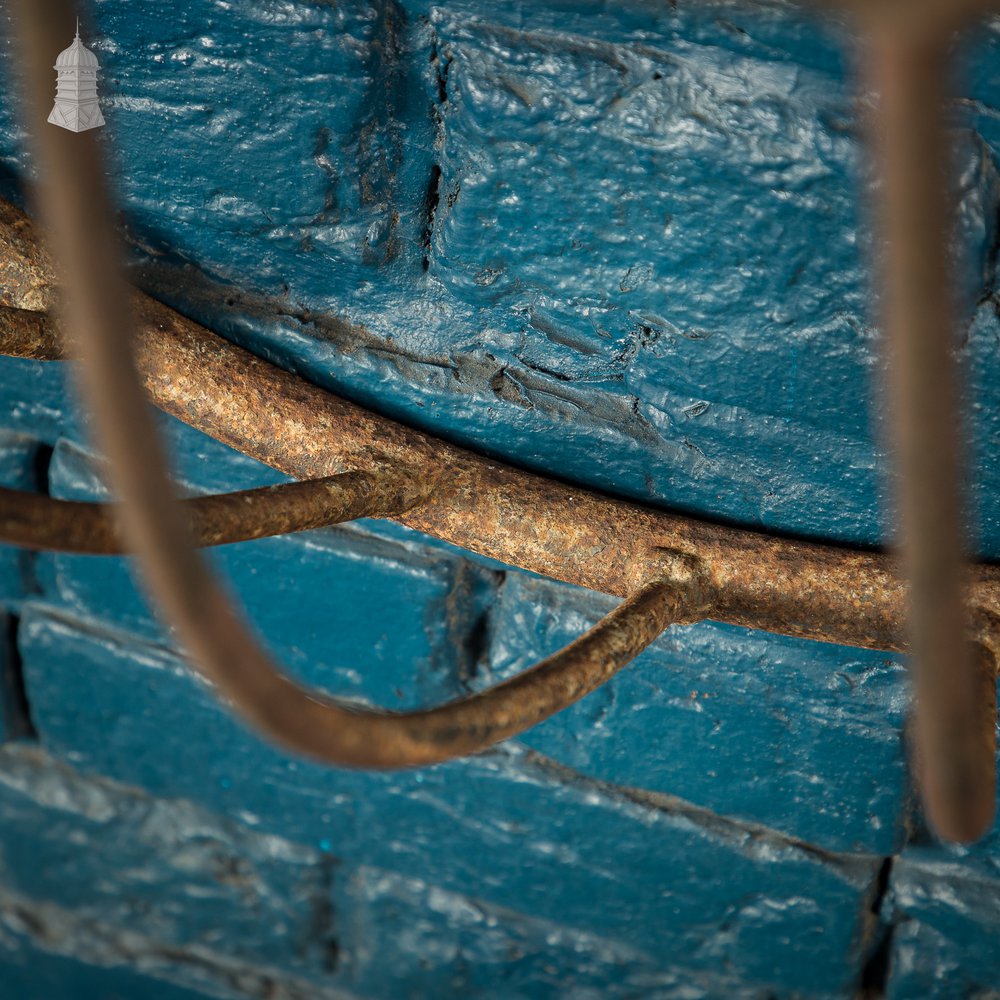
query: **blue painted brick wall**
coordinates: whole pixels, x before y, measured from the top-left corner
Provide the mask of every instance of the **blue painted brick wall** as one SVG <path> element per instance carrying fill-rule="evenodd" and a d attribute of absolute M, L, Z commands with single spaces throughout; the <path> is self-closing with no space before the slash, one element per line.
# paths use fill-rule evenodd
<path fill-rule="evenodd" d="M 100 56 L 108 144 L 134 282 L 228 338 L 367 405 L 493 455 L 643 501 L 755 526 L 859 544 L 888 539 L 880 406 L 870 402 L 878 371 L 877 331 L 871 326 L 862 119 L 851 78 L 851 30 L 782 2 L 680 4 L 383 0 L 132 4 L 95 0 L 83 7 L 84 36 Z M 997 832 L 970 850 L 936 847 L 921 823 L 907 766 L 908 683 L 902 659 L 705 623 L 671 631 L 607 687 L 515 742 L 470 760 L 394 776 L 323 770 L 263 745 L 194 677 L 123 560 L 25 553 L 0 549 L 0 699 L 0 998 L 391 997 L 854 997 L 861 986 L 892 998 L 989 996 L 998 985 Z M 212 554 L 274 654 L 305 681 L 388 708 L 432 704 L 507 677 L 571 639 L 614 605 L 611 599 L 522 574 L 385 522 L 223 548 Z M 983 557 L 999 554 L 1000 328 L 995 308 L 1000 24 L 992 21 L 964 43 L 953 122 L 964 324 L 959 353 L 969 375 L 971 538 Z M 0 483 L 72 499 L 107 498 L 68 367 L 0 359 Z M 184 491 L 213 492 L 279 481 L 279 475 L 165 417 L 161 422 Z M 20 199 L 35 170 L 11 101 L 0 101 L 0 190 Z M 0 41 L 5 80 L 16 84 L 16 52 L 3 14 Z"/>
<path fill-rule="evenodd" d="M 908 789 L 902 731 L 909 693 L 903 668 L 884 654 L 804 642 L 711 623 L 673 629 L 601 690 L 525 735 L 524 743 L 586 774 L 611 783 L 677 795 L 721 812 L 771 826 L 826 849 L 888 854 L 902 845 Z M 516 673 L 580 635 L 616 604 L 613 599 L 517 574 L 508 575 L 491 621 L 491 680 Z M 864 758 L 865 768 L 851 767 L 849 762 Z"/>
<path fill-rule="evenodd" d="M 797 971 L 786 970 L 801 990 L 818 989 L 817 962 L 848 987 L 854 972 L 846 962 L 860 932 L 860 904 L 879 865 L 876 855 L 821 858 L 780 833 L 761 831 L 739 823 L 714 829 L 715 817 L 654 796 L 629 795 L 524 752 L 505 752 L 414 773 L 370 775 L 330 771 L 287 758 L 244 732 L 173 655 L 95 630 L 95 623 L 62 619 L 40 608 L 26 613 L 21 630 L 21 653 L 43 744 L 87 772 L 103 773 L 166 797 L 184 797 L 245 818 L 256 828 L 328 850 L 345 861 L 386 868 L 470 898 L 625 943 L 652 957 L 703 935 L 706 924 L 739 926 L 739 936 L 770 935 L 779 926 L 790 940 L 802 934 L 810 941 Z M 734 950 L 721 939 L 715 945 L 760 986 L 769 973 L 760 948 Z M 712 971 L 718 958 L 672 962 L 668 968 Z M 772 900 L 763 912 L 748 902 L 758 896 Z M 788 857 L 778 869 L 768 858 L 773 850 Z M 128 711 L 118 706 L 116 692 L 127 689 Z"/>

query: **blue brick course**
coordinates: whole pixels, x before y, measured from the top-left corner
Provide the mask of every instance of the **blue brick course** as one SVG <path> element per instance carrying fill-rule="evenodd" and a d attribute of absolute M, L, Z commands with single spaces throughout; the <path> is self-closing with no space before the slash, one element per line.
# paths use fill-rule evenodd
<path fill-rule="evenodd" d="M 205 1000 L 219 997 L 218 992 L 208 993 L 188 989 L 151 978 L 126 965 L 104 966 L 59 955 L 37 947 L 28 935 L 8 927 L 0 938 L 0 996 L 5 1000 L 130 1000 L 136 996 L 147 1000 Z"/>
<path fill-rule="evenodd" d="M 1000 984 L 1000 953 L 995 945 L 1000 923 L 997 901 L 1000 897 L 1000 826 L 985 839 L 972 847 L 946 847 L 929 843 L 926 837 L 904 850 L 894 864 L 886 911 L 890 932 L 890 974 L 886 996 L 900 1000 L 932 995 L 950 998 L 990 996 Z"/>
<path fill-rule="evenodd" d="M 851 37 L 780 5 L 609 10 L 603 4 L 482 6 L 478 4 L 291 4 L 278 14 L 237 2 L 220 21 L 211 5 L 148 5 L 142 18 L 106 0 L 95 5 L 96 49 L 106 63 L 108 123 L 128 167 L 119 178 L 132 240 L 145 254 L 135 278 L 206 324 L 324 384 L 461 441 L 604 488 L 761 526 L 852 541 L 885 540 L 879 505 L 885 456 L 876 432 L 883 415 L 868 404 L 878 366 L 876 332 L 868 321 L 867 229 L 859 214 L 863 160 L 847 50 Z M 969 307 L 989 299 L 995 267 L 991 252 L 997 194 L 989 108 L 995 38 L 988 33 L 967 57 L 976 104 L 956 108 L 961 248 Z M 972 476 L 981 550 L 996 553 L 1000 519 L 991 472 Z M 996 342 L 971 338 L 961 346 L 970 371 L 989 369 Z M 976 415 L 975 442 L 984 448 L 996 428 Z M 984 383 L 980 400 L 995 413 L 996 389 Z M 174 154 L 164 172 L 159 151 L 167 135 Z"/>
<path fill-rule="evenodd" d="M 35 750 L 0 750 L 0 801 L 5 819 L 0 925 L 17 933 L 0 937 L 0 965 L 7 984 L 25 983 L 30 997 L 63 975 L 75 976 L 79 998 L 144 995 L 182 996 L 184 988 L 210 994 L 294 997 L 387 996 L 619 997 L 693 989 L 741 997 L 759 996 L 761 988 L 706 952 L 667 962 L 630 944 L 602 939 L 566 925 L 449 892 L 417 879 L 366 866 L 229 821 L 184 800 L 158 799 L 103 778 L 88 778 Z M 735 921 L 748 934 L 753 907 L 749 899 Z M 142 976 L 111 968 L 134 964 Z M 774 930 L 775 915 L 755 915 Z M 45 973 L 29 977 L 28 960 Z"/>
<path fill-rule="evenodd" d="M 32 606 L 22 618 L 21 649 L 36 719 L 44 745 L 86 771 L 105 774 L 167 798 L 185 797 L 294 841 L 319 846 L 352 863 L 379 867 L 455 892 L 632 946 L 648 956 L 671 954 L 682 969 L 711 971 L 721 962 L 741 979 L 764 987 L 775 976 L 763 944 L 775 935 L 790 943 L 781 976 L 802 993 L 820 995 L 833 982 L 840 993 L 850 992 L 857 974 L 849 959 L 859 942 L 866 895 L 879 859 L 826 857 L 777 833 L 719 821 L 713 814 L 600 786 L 516 749 L 412 773 L 377 775 L 324 769 L 287 758 L 246 733 L 172 654 Z"/>
<path fill-rule="evenodd" d="M 901 728 L 909 697 L 902 666 L 886 655 L 778 638 L 716 624 L 673 631 L 611 685 L 532 733 L 526 742 L 572 767 L 616 783 L 676 794 L 717 810 L 742 815 L 829 849 L 887 853 L 901 844 L 907 786 Z M 494 577 L 463 560 L 346 531 L 329 531 L 226 548 L 218 560 L 274 649 L 296 674 L 339 694 L 361 696 L 390 707 L 431 704 L 516 672 L 572 640 L 614 606 L 614 600 L 510 572 L 487 618 L 489 670 L 477 672 L 469 636 L 491 603 Z M 99 617 L 114 607 L 116 623 L 154 640 L 167 641 L 141 600 L 123 560 L 45 554 L 39 572 L 49 599 Z M 77 448 L 60 442 L 49 470 L 52 492 L 75 500 L 104 497 L 91 460 Z M 656 732 L 658 739 L 632 742 L 629 733 Z M 844 764 L 863 753 L 868 764 L 863 771 Z M 208 467 L 217 473 L 226 456 L 221 448 Z"/>
<path fill-rule="evenodd" d="M 0 485 L 22 491 L 35 491 L 40 487 L 44 488 L 45 467 L 47 455 L 41 442 L 30 436 L 0 430 Z M 36 590 L 34 554 L 12 546 L 0 544 L 0 604 L 9 609 L 15 609 L 23 598 Z"/>
<path fill-rule="evenodd" d="M 886 995 L 894 1000 L 933 996 L 952 998 L 992 996 L 1000 980 L 1000 959 L 997 955 L 996 941 L 1000 923 L 997 912 L 997 900 L 1000 896 L 1000 882 L 995 873 L 985 876 L 958 862 L 925 865 L 904 860 L 894 868 L 892 904 L 891 971 Z"/>

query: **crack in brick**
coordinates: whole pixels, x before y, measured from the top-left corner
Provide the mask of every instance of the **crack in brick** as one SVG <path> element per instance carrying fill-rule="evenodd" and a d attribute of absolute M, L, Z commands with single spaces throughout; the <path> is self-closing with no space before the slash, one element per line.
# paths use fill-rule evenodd
<path fill-rule="evenodd" d="M 39 734 L 34 722 L 24 676 L 23 665 L 17 640 L 20 618 L 12 615 L 8 617 L 3 638 L 4 643 L 2 665 L 0 665 L 0 702 L 3 708 L 5 732 L 8 740 L 38 740 Z"/>
<path fill-rule="evenodd" d="M 862 935 L 862 951 L 866 955 L 861 972 L 857 1000 L 874 1000 L 885 996 L 891 969 L 892 946 L 896 923 L 895 919 L 886 917 L 884 911 L 890 890 L 891 878 L 895 860 L 894 856 L 885 856 L 872 884 Z"/>
<path fill-rule="evenodd" d="M 440 150 L 444 141 L 444 109 L 448 102 L 448 76 L 451 59 L 441 57 L 436 33 L 431 28 L 431 38 L 430 62 L 434 69 L 436 88 L 436 98 L 431 105 L 431 114 L 436 134 L 435 146 Z M 425 272 L 429 270 L 434 230 L 440 202 L 443 179 L 443 172 L 439 162 L 432 165 L 424 204 L 425 226 L 421 241 L 423 248 L 422 266 Z"/>

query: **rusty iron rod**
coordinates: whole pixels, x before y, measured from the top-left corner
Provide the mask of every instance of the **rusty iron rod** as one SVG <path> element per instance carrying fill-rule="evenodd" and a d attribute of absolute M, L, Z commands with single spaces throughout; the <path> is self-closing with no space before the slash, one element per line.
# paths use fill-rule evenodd
<path fill-rule="evenodd" d="M 515 735 L 566 708 L 611 678 L 669 625 L 699 613 L 696 586 L 656 583 L 644 588 L 570 645 L 514 678 L 478 694 L 428 710 L 394 714 L 362 709 L 302 688 L 277 671 L 259 655 L 249 655 L 236 670 L 213 678 L 249 721 L 288 748 L 322 760 L 362 767 L 382 768 L 424 765 L 475 752 Z M 386 474 L 383 484 L 368 473 L 343 473 L 332 478 L 180 501 L 187 509 L 195 545 L 211 545 L 310 528 L 355 517 L 396 515 L 420 499 L 412 495 L 402 499 L 395 475 Z M 123 551 L 116 524 L 116 505 L 70 502 L 0 488 L 0 540 L 40 548 L 106 554 Z M 682 565 L 674 578 L 686 575 Z"/>
<path fill-rule="evenodd" d="M 486 691 L 427 710 L 399 714 L 367 709 L 302 688 L 271 665 L 255 646 L 235 650 L 224 625 L 231 609 L 221 605 L 207 608 L 205 614 L 211 628 L 211 640 L 231 647 L 216 657 L 198 659 L 208 677 L 252 725 L 282 746 L 312 758 L 343 766 L 384 769 L 424 766 L 477 752 L 535 725 L 585 696 L 609 679 L 636 656 L 669 625 L 698 615 L 697 589 L 672 581 L 657 581 L 641 589 L 574 642 L 515 677 Z"/>
<path fill-rule="evenodd" d="M 143 294 L 133 295 L 138 365 L 148 394 L 158 407 L 222 442 L 298 479 L 320 478 L 353 469 L 367 471 L 390 464 L 421 470 L 439 485 L 398 521 L 464 548 L 532 572 L 621 597 L 658 574 L 662 550 L 683 552 L 703 563 L 712 595 L 709 618 L 763 630 L 865 648 L 905 651 L 906 586 L 895 557 L 881 553 L 792 540 L 664 512 L 559 482 L 483 457 L 359 407 L 245 351 Z M 32 301 L 54 298 L 55 274 L 43 256 L 34 253 L 39 244 L 27 219 L 0 201 L 23 237 L 21 252 L 6 250 L 0 221 L 0 265 L 17 275 L 6 291 L 18 305 L 17 287 L 27 288 Z M 1000 567 L 980 563 L 972 568 L 967 597 L 989 632 L 1000 623 Z"/>
<path fill-rule="evenodd" d="M 617 594 L 636 570 L 664 574 L 664 562 L 679 551 L 700 567 L 705 616 L 818 639 L 886 649 L 905 649 L 902 619 L 905 591 L 892 560 L 885 555 L 790 541 L 658 512 L 551 481 L 476 456 L 350 404 L 229 344 L 152 299 L 136 294 L 135 307 L 140 318 L 137 348 L 147 388 L 161 407 L 222 440 L 289 473 L 354 465 L 374 470 L 391 461 L 423 468 L 450 497 L 440 505 L 432 494 L 402 516 L 444 538 L 533 571 Z M 1000 614 L 1000 574 L 995 567 L 979 566 L 970 593 L 979 613 L 983 641 L 994 641 Z M 995 659 L 979 659 L 984 691 L 995 685 Z M 985 700 L 976 720 L 991 728 L 996 710 Z M 484 537 L 483 524 L 502 517 L 501 527 Z M 264 421 L 247 419 L 247 414 L 268 415 Z M 16 355 L 17 341 L 8 345 Z"/>
<path fill-rule="evenodd" d="M 296 684 L 272 664 L 194 549 L 192 535 L 173 492 L 163 453 L 135 366 L 128 295 L 117 269 L 117 248 L 102 173 L 101 157 L 93 134 L 35 128 L 35 137 L 46 178 L 41 189 L 56 252 L 66 273 L 68 339 L 84 362 L 80 371 L 83 390 L 94 417 L 98 440 L 108 457 L 111 483 L 122 500 L 123 536 L 136 548 L 148 583 L 201 670 L 250 722 L 285 747 L 328 762 L 351 766 L 398 767 L 430 763 L 474 751 L 517 732 L 578 699 L 617 671 L 682 614 L 703 609 L 702 589 L 697 572 L 683 556 L 667 559 L 671 573 L 650 581 L 581 638 L 525 674 L 484 693 L 430 711 L 396 715 L 347 707 Z M 18 0 L 19 18 L 30 63 L 29 124 L 40 122 L 45 99 L 41 73 L 52 45 L 47 30 L 52 0 Z"/>
<path fill-rule="evenodd" d="M 548 479 L 472 453 L 350 403 L 243 350 L 143 294 L 135 293 L 132 306 L 137 319 L 135 346 L 141 375 L 150 398 L 163 410 L 236 449 L 299 479 L 319 478 L 350 469 L 368 470 L 392 464 L 420 470 L 437 481 L 437 488 L 398 521 L 475 552 L 545 576 L 622 597 L 659 573 L 662 550 L 685 552 L 704 566 L 711 594 L 710 618 L 767 631 L 866 648 L 905 652 L 906 585 L 895 558 L 888 554 L 792 540 L 667 513 Z M 0 200 L 0 266 L 13 276 L 5 290 L 14 305 L 55 300 L 56 279 L 27 218 Z M 987 636 L 1000 624 L 1000 567 L 981 563 L 971 568 L 967 595 Z M 20 250 L 3 238 L 13 229 L 20 235 Z M 17 355 L 17 342 L 8 342 L 8 350 Z"/>
<path fill-rule="evenodd" d="M 384 473 L 382 479 L 366 472 L 350 472 L 319 480 L 289 483 L 223 494 L 180 500 L 196 547 L 208 547 L 315 529 L 364 517 L 388 517 L 400 514 L 419 500 L 418 496 L 405 496 L 396 473 Z M 0 541 L 28 548 L 97 555 L 118 555 L 127 551 L 119 527 L 119 504 L 71 501 L 0 487 Z"/>
<path fill-rule="evenodd" d="M 56 331 L 56 324 L 47 313 L 11 307 L 0 304 L 0 354 L 35 360 L 57 360 L 63 358 L 63 347 Z M 0 288 L 0 298 L 4 294 Z"/>

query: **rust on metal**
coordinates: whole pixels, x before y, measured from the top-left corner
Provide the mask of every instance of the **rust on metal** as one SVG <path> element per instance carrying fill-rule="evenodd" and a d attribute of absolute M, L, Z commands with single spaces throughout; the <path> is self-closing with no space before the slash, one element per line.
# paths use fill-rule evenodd
<path fill-rule="evenodd" d="M 972 724 L 981 665 L 970 655 L 969 620 L 964 601 L 965 547 L 962 506 L 962 416 L 954 349 L 953 282 L 949 257 L 948 147 L 944 116 L 946 69 L 950 39 L 936 19 L 938 5 L 925 4 L 923 13 L 907 12 L 908 30 L 900 30 L 898 9 L 875 4 L 869 13 L 867 64 L 877 95 L 873 142 L 882 179 L 879 194 L 881 221 L 887 245 L 883 271 L 882 292 L 889 395 L 893 412 L 892 428 L 901 529 L 901 556 L 909 585 L 908 630 L 915 675 L 915 731 L 923 762 L 918 771 L 928 820 L 934 829 L 948 839 L 966 841 L 980 837 L 992 824 L 996 797 L 995 740 L 980 737 L 987 729 Z"/>
<path fill-rule="evenodd" d="M 0 306 L 13 306 L 32 311 L 44 311 L 52 309 L 55 304 L 55 283 L 52 279 L 52 261 L 43 244 L 36 238 L 33 225 L 19 209 L 10 202 L 0 199 Z"/>
<path fill-rule="evenodd" d="M 539 476 L 475 454 L 357 406 L 247 352 L 143 294 L 133 294 L 137 364 L 147 392 L 156 406 L 215 438 L 293 477 L 308 479 L 393 465 L 419 470 L 438 484 L 434 492 L 398 519 L 404 524 L 478 553 L 545 576 L 622 597 L 656 574 L 663 552 L 684 552 L 702 564 L 710 592 L 708 618 L 738 625 L 839 644 L 901 652 L 906 650 L 906 585 L 895 557 L 882 553 L 786 539 L 660 511 Z M 1000 624 L 1000 568 L 981 563 L 970 569 L 966 598 L 986 622 Z M 52 270 L 37 272 L 38 283 L 56 285 Z"/>
<path fill-rule="evenodd" d="M 378 476 L 365 472 L 349 472 L 323 479 L 289 483 L 224 494 L 190 498 L 180 501 L 196 547 L 208 547 L 314 529 L 359 518 L 397 516 L 420 500 L 405 475 L 385 470 Z M 128 551 L 121 536 L 118 505 L 71 501 L 0 487 L 0 541 L 31 548 L 97 555 L 114 555 Z"/>
<path fill-rule="evenodd" d="M 473 697 L 429 711 L 393 716 L 379 711 L 355 709 L 297 685 L 271 661 L 195 549 L 191 528 L 176 497 L 137 368 L 132 311 L 146 327 L 150 303 L 132 298 L 117 269 L 117 249 L 99 149 L 91 133 L 75 134 L 71 169 L 67 133 L 42 129 L 34 135 L 46 179 L 43 199 L 56 252 L 65 274 L 67 345 L 85 361 L 79 371 L 83 394 L 93 416 L 97 439 L 106 454 L 112 488 L 122 500 L 120 521 L 124 540 L 136 549 L 146 581 L 199 669 L 248 721 L 285 747 L 330 763 L 349 766 L 398 767 L 425 764 L 472 752 L 524 729 L 586 694 L 631 659 L 673 621 L 703 615 L 705 590 L 699 564 L 680 553 L 660 558 L 657 571 L 628 600 L 577 641 L 514 680 Z M 19 19 L 28 60 L 30 121 L 39 120 L 45 97 L 41 83 L 54 0 L 18 0 Z M 414 478 L 405 459 L 368 454 L 408 491 Z M 428 489 L 434 490 L 441 470 L 428 463 L 420 466 Z M 235 409 L 243 422 L 256 418 L 250 400 L 237 401 Z M 179 378 L 179 372 L 166 370 L 158 378 Z"/>
<path fill-rule="evenodd" d="M 642 588 L 574 642 L 515 677 L 485 691 L 430 709 L 399 714 L 354 706 L 301 687 L 248 648 L 240 658 L 200 659 L 204 673 L 253 725 L 282 746 L 315 759 L 344 766 L 383 769 L 423 766 L 476 752 L 523 732 L 595 690 L 633 659 L 669 625 L 701 616 L 697 585 L 657 580 Z M 217 630 L 225 620 L 226 608 L 210 609 Z"/>
<path fill-rule="evenodd" d="M 54 360 L 62 357 L 62 347 L 56 331 L 57 326 L 48 313 L 0 305 L 0 354 L 11 355 L 34 360 Z M 0 285 L 0 299 L 4 290 Z"/>

